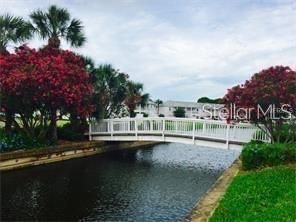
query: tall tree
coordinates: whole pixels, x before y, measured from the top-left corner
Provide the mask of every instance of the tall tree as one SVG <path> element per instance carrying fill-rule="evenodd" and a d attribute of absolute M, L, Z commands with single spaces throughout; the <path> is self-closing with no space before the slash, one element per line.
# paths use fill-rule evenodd
<path fill-rule="evenodd" d="M 17 17 L 7 14 L 0 16 L 0 55 L 4 55 L 9 54 L 8 50 L 7 49 L 8 45 L 12 43 L 15 44 L 21 43 L 31 38 L 32 36 L 32 28 L 31 24 L 25 21 L 24 20 L 24 19 L 20 17 Z M 11 132 L 14 116 L 14 112 L 12 108 L 13 106 L 14 101 L 7 95 L 2 95 L 1 98 L 2 96 L 1 104 L 5 104 L 5 129 L 6 133 L 10 133 Z M 0 91 L 0 95 L 4 93 Z"/>
<path fill-rule="evenodd" d="M 31 49 L 25 46 L 16 49 L 16 52 L 8 55 L 0 55 L 0 64 L 2 68 L 0 74 L 0 87 L 5 93 L 10 95 L 16 101 L 14 107 L 16 112 L 20 117 L 20 121 L 15 123 L 19 130 L 32 138 L 40 138 L 44 137 L 48 130 L 48 123 L 52 124 L 57 119 L 52 119 L 52 112 L 58 110 L 62 113 L 70 113 L 74 112 L 81 116 L 85 116 L 92 111 L 89 101 L 93 88 L 89 80 L 89 75 L 86 70 L 80 57 L 69 51 L 61 50 L 47 52 L 43 49 L 39 50 Z M 56 139 L 56 135 L 51 135 L 52 130 L 49 135 L 51 140 Z M 19 124 L 21 121 L 21 127 Z"/>
<path fill-rule="evenodd" d="M 104 65 L 100 65 L 94 72 L 94 85 L 95 91 L 93 101 L 95 108 L 95 112 L 93 113 L 94 117 L 99 118 L 108 118 L 112 116 L 118 116 L 122 110 L 124 101 L 127 95 L 128 75 L 119 71 L 114 69 L 109 63 Z"/>
<path fill-rule="evenodd" d="M 34 31 L 43 39 L 47 39 L 48 43 L 45 48 L 56 50 L 60 48 L 61 40 L 62 39 L 66 40 L 71 46 L 76 47 L 81 47 L 85 43 L 86 39 L 83 32 L 83 26 L 81 21 L 77 19 L 71 19 L 70 13 L 66 9 L 51 5 L 47 11 L 37 10 L 31 13 L 30 17 L 32 21 L 34 27 Z M 56 120 L 57 116 L 56 114 L 57 110 L 52 110 L 52 119 L 50 127 L 52 132 L 51 133 L 55 138 L 57 134 L 57 129 Z M 52 140 L 56 140 L 53 137 Z"/>
<path fill-rule="evenodd" d="M 88 126 L 86 117 L 79 116 L 78 113 L 73 110 L 70 114 L 69 121 L 70 119 L 70 126 L 74 132 L 78 132 L 78 133 L 82 132 L 82 133 L 86 130 Z M 89 79 L 92 84 L 96 83 L 95 82 L 95 63 L 91 58 L 80 54 L 75 54 L 79 57 L 80 57 L 83 63 L 85 68 L 89 75 Z"/>
<path fill-rule="evenodd" d="M 143 107 L 148 103 L 149 99 L 149 94 L 147 93 L 143 93 L 143 84 L 141 83 L 130 81 L 129 81 L 127 85 L 127 96 L 125 100 L 125 105 L 127 106 L 129 113 L 131 117 L 134 116 L 134 110 L 135 110 L 137 105 L 141 105 Z"/>
<path fill-rule="evenodd" d="M 163 104 L 163 101 L 159 99 L 158 98 L 155 102 L 157 106 L 157 113 L 159 116 L 159 109 L 161 104 Z"/>
<path fill-rule="evenodd" d="M 285 141 L 295 141 L 296 115 L 296 70 L 291 69 L 290 67 L 280 66 L 274 66 L 254 74 L 250 80 L 246 80 L 244 84 L 238 85 L 228 90 L 227 94 L 224 97 L 224 102 L 229 109 L 228 114 L 228 118 L 235 121 L 248 120 L 262 128 L 262 130 L 266 131 L 273 142 L 279 142 L 282 140 L 281 136 L 284 130 L 287 133 Z M 236 111 L 233 109 L 235 104 Z"/>
<path fill-rule="evenodd" d="M 47 11 L 38 10 L 31 13 L 30 17 L 33 23 L 35 32 L 37 32 L 42 39 L 48 39 L 48 46 L 55 48 L 59 48 L 61 39 L 65 39 L 71 46 L 76 47 L 81 47 L 85 43 L 86 39 L 83 32 L 83 27 L 81 21 L 77 19 L 71 19 L 69 12 L 65 8 L 60 8 L 52 4 Z"/>

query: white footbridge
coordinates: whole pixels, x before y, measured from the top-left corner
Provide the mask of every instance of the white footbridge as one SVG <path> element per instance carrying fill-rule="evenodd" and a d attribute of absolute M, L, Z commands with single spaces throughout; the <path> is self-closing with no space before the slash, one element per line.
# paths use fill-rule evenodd
<path fill-rule="evenodd" d="M 242 145 L 253 140 L 257 140 L 265 142 L 270 142 L 268 134 L 253 124 L 245 123 L 229 124 L 225 121 L 179 118 L 152 118 L 146 117 L 148 118 L 132 118 L 110 119 L 106 119 L 99 121 L 91 121 L 89 127 L 89 140 L 114 141 L 151 141 L 174 142 L 190 144 L 226 149 L 241 149 Z"/>

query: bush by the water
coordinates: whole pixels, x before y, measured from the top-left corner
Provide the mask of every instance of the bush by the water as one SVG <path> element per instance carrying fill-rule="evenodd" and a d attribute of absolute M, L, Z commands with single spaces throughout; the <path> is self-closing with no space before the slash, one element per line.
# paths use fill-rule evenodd
<path fill-rule="evenodd" d="M 79 141 L 83 140 L 85 138 L 84 134 L 85 130 L 85 126 L 80 125 L 76 127 L 72 126 L 74 125 L 70 123 L 66 123 L 61 127 L 58 128 L 58 138 L 62 140 Z"/>
<path fill-rule="evenodd" d="M 282 129 L 279 133 L 279 139 L 280 143 L 284 143 L 288 141 L 292 141 L 296 142 L 296 129 L 295 131 L 296 125 L 291 123 L 292 124 L 287 124 L 283 125 Z"/>
<path fill-rule="evenodd" d="M 27 149 L 41 147 L 48 145 L 49 145 L 49 142 L 47 141 L 35 139 L 29 137 L 24 135 L 17 132 L 13 132 L 10 134 L 6 134 L 3 129 L 0 129 L 0 152 L 4 152 L 11 151 L 19 149 Z"/>
<path fill-rule="evenodd" d="M 244 169 L 254 169 L 263 167 L 268 166 L 274 166 L 282 164 L 291 163 L 296 163 L 296 143 L 281 143 L 271 144 L 259 142 L 250 142 L 244 146 L 241 156 L 242 161 L 242 165 Z"/>

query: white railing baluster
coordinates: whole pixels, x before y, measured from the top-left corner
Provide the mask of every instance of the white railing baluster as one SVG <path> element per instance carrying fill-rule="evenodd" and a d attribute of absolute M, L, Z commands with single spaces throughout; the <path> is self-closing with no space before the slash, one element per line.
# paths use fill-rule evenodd
<path fill-rule="evenodd" d="M 113 121 L 111 118 L 109 121 L 110 125 L 110 129 L 111 137 L 113 137 Z"/>
<path fill-rule="evenodd" d="M 134 122 L 135 122 L 135 135 L 137 141 L 138 138 L 138 124 L 136 118 Z"/>
<path fill-rule="evenodd" d="M 92 123 L 91 119 L 89 119 L 89 141 L 93 140 L 92 139 L 92 127 L 93 121 Z"/>
<path fill-rule="evenodd" d="M 194 145 L 195 143 L 195 123 L 193 120 L 192 133 L 192 139 Z"/>

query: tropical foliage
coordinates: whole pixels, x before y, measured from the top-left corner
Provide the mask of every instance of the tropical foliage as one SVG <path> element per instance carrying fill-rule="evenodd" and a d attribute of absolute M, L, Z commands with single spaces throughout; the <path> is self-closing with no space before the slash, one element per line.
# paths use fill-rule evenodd
<path fill-rule="evenodd" d="M 52 5 L 46 11 L 38 9 L 30 14 L 30 22 L 26 22 L 22 18 L 9 15 L 0 15 L 0 62 L 1 68 L 0 73 L 1 101 L 0 114 L 1 120 L 5 122 L 6 136 L 5 144 L 9 147 L 18 144 L 12 141 L 21 141 L 15 138 L 33 138 L 35 142 L 40 139 L 48 139 L 54 143 L 57 139 L 57 120 L 63 116 L 69 116 L 70 123 L 59 130 L 60 136 L 65 139 L 77 137 L 83 134 L 89 115 L 95 118 L 107 118 L 113 116 L 124 116 L 127 110 L 132 114 L 137 105 L 143 105 L 148 101 L 149 95 L 144 93 L 142 84 L 133 82 L 126 73 L 121 72 L 110 65 L 101 65 L 97 67 L 91 58 L 68 51 L 60 49 L 62 40 L 74 47 L 81 47 L 86 41 L 81 20 L 71 17 L 67 9 L 62 8 Z M 24 45 L 18 48 L 10 54 L 6 47 L 10 44 L 19 44 L 31 38 L 35 34 L 49 42 L 41 49 L 32 49 Z M 4 141 L 4 132 L 0 141 Z M 9 135 L 12 131 L 14 135 Z"/>
<path fill-rule="evenodd" d="M 112 116 L 118 116 L 122 110 L 124 101 L 126 97 L 127 93 L 127 89 L 128 75 L 119 71 L 112 67 L 112 65 L 107 64 L 105 65 L 100 65 L 98 68 L 94 69 L 94 87 L 95 91 L 93 97 L 93 103 L 95 107 L 95 111 L 93 114 L 94 117 L 99 118 L 108 118 Z"/>
<path fill-rule="evenodd" d="M 149 94 L 145 93 L 143 93 L 143 84 L 131 81 L 128 81 L 127 84 L 127 95 L 124 102 L 126 106 L 131 117 L 135 116 L 135 114 L 134 112 L 137 106 L 137 105 L 141 105 L 143 107 L 146 105 L 149 99 Z"/>
<path fill-rule="evenodd" d="M 288 67 L 280 66 L 271 67 L 253 75 L 251 79 L 246 81 L 244 84 L 236 86 L 229 90 L 225 96 L 224 101 L 230 111 L 235 103 L 236 109 L 247 109 L 247 112 L 239 113 L 236 115 L 232 115 L 228 113 L 228 118 L 234 120 L 238 120 L 241 114 L 247 114 L 248 119 L 259 126 L 263 125 L 262 129 L 268 132 L 273 142 L 280 142 L 281 138 L 281 133 L 285 128 L 291 136 L 287 138 L 286 142 L 291 141 L 296 127 L 295 123 L 296 109 L 295 111 L 296 103 L 296 71 Z"/>
<path fill-rule="evenodd" d="M 16 17 L 8 14 L 4 15 L 0 15 L 0 55 L 9 54 L 9 52 L 7 49 L 8 45 L 12 43 L 14 44 L 21 43 L 31 38 L 32 36 L 32 30 L 33 32 L 32 25 L 28 22 L 24 21 L 24 19 L 20 17 Z M 6 123 L 5 124 L 5 130 L 7 134 L 10 134 L 12 129 L 13 117 L 14 114 L 9 104 L 13 102 L 8 98 L 10 96 L 6 95 L 7 101 L 7 106 L 5 110 Z M 12 103 L 11 106 L 13 105 Z"/>
<path fill-rule="evenodd" d="M 57 116 L 57 111 L 61 114 L 70 112 L 74 112 L 81 116 L 85 116 L 91 111 L 91 107 L 89 103 L 92 90 L 92 86 L 89 80 L 89 76 L 85 69 L 82 60 L 72 52 L 58 49 L 51 49 L 47 48 L 39 50 L 35 50 L 25 46 L 16 49 L 15 53 L 0 56 L 0 64 L 2 68 L 0 75 L 0 85 L 2 92 L 2 105 L 5 110 L 7 104 L 14 104 L 12 108 L 14 113 L 20 115 L 20 123 L 14 120 L 15 127 L 24 134 L 33 138 L 42 138 L 47 134 L 47 130 L 52 129 L 50 138 L 54 141 L 57 139 L 56 130 L 52 130 L 56 126 Z M 9 102 L 7 99 L 4 95 L 9 95 Z"/>
<path fill-rule="evenodd" d="M 53 5 L 48 8 L 48 11 L 37 10 L 33 12 L 30 16 L 32 23 L 34 27 L 34 31 L 43 39 L 48 39 L 48 46 L 56 48 L 60 48 L 61 39 L 65 39 L 68 42 L 74 47 L 81 47 L 85 43 L 86 39 L 83 32 L 83 26 L 81 21 L 77 19 L 72 19 L 69 13 L 66 9 L 62 8 Z"/>
<path fill-rule="evenodd" d="M 163 104 L 163 101 L 159 99 L 158 98 L 155 102 L 155 103 L 157 107 L 157 114 L 160 115 L 159 113 L 160 105 Z"/>
<path fill-rule="evenodd" d="M 32 30 L 33 32 L 32 25 L 28 22 L 24 21 L 24 19 L 20 17 L 16 17 L 8 14 L 4 15 L 0 15 L 0 54 L 8 53 L 7 48 L 7 46 L 11 43 L 18 44 L 16 43 L 21 43 L 31 38 L 32 36 Z"/>

